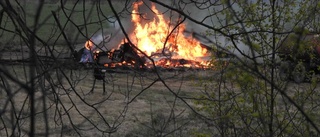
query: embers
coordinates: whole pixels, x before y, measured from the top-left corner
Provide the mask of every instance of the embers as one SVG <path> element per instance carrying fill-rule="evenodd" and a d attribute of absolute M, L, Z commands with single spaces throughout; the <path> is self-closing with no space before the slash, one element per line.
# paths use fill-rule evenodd
<path fill-rule="evenodd" d="M 113 68 L 122 69 L 129 68 L 139 70 L 144 69 L 142 70 L 151 69 L 155 67 L 161 67 L 165 69 L 180 68 L 189 68 L 206 69 L 210 66 L 208 65 L 209 61 L 201 59 L 197 61 L 196 62 L 197 58 L 193 60 L 180 58 L 180 59 L 173 58 L 170 56 L 165 56 L 164 54 L 158 53 L 156 55 L 150 57 L 154 60 L 154 65 L 151 60 L 147 59 L 148 58 L 144 56 L 139 54 L 139 53 L 133 46 L 128 43 L 124 43 L 118 48 L 120 49 L 113 50 L 106 52 L 99 52 L 96 54 L 96 58 L 95 58 L 98 65 L 103 66 L 109 68 Z"/>

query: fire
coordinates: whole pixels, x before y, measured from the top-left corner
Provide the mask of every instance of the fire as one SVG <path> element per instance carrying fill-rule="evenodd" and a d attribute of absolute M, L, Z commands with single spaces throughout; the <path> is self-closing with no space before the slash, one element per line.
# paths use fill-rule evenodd
<path fill-rule="evenodd" d="M 142 19 L 146 17 L 138 11 L 139 7 L 144 3 L 141 1 L 133 4 L 132 18 L 132 22 L 134 26 L 133 31 L 130 35 L 130 43 L 126 42 L 125 40 L 120 44 L 118 48 L 108 53 L 108 57 L 109 61 L 104 64 L 104 66 L 111 68 L 119 67 L 124 66 L 124 67 L 143 68 L 153 68 L 155 64 L 155 66 L 159 66 L 163 68 L 196 68 L 205 69 L 210 68 L 210 61 L 205 59 L 211 54 L 207 49 L 211 49 L 202 46 L 200 42 L 195 39 L 191 36 L 187 36 L 184 34 L 186 28 L 185 24 L 180 24 L 177 26 L 171 24 L 170 21 L 166 20 L 165 16 L 156 9 L 155 5 L 151 5 L 151 9 L 154 15 L 152 19 Z M 153 62 L 147 59 L 145 55 L 152 58 Z M 137 50 L 132 46 L 136 46 L 140 50 Z M 144 52 L 146 54 L 142 55 L 140 51 Z M 178 21 L 172 21 L 175 22 L 179 22 L 179 18 Z M 89 43 L 85 45 L 91 45 Z"/>
<path fill-rule="evenodd" d="M 200 42 L 190 37 L 185 36 L 183 33 L 185 29 L 185 25 L 183 24 L 179 25 L 174 31 L 174 33 L 170 33 L 174 28 L 174 26 L 170 25 L 170 22 L 166 20 L 164 16 L 157 10 L 154 4 L 151 7 L 151 9 L 155 15 L 153 19 L 147 22 L 143 22 L 146 20 L 142 20 L 142 16 L 138 10 L 139 6 L 143 4 L 143 2 L 137 2 L 139 3 L 134 3 L 133 8 L 132 21 L 135 27 L 134 29 L 134 33 L 130 36 L 134 41 L 137 47 L 149 56 L 153 56 L 156 53 L 166 53 L 163 55 L 176 59 L 196 60 L 197 57 L 202 57 L 207 54 L 207 50 L 201 46 Z"/>

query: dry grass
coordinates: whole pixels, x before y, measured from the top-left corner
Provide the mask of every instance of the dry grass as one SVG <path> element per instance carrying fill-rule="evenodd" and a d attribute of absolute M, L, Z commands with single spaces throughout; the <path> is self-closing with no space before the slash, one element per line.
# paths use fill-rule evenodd
<path fill-rule="evenodd" d="M 129 73 L 106 73 L 105 94 L 103 91 L 103 81 L 99 80 L 94 84 L 93 70 L 89 69 L 80 69 L 78 70 L 63 70 L 67 78 L 63 77 L 62 73 L 56 70 L 51 73 L 50 77 L 44 77 L 39 79 L 46 89 L 37 88 L 36 97 L 36 111 L 39 113 L 36 117 L 36 131 L 40 134 L 45 131 L 45 123 L 48 123 L 50 134 L 57 136 L 61 133 L 65 136 L 78 136 L 74 130 L 71 123 L 85 129 L 80 131 L 80 134 L 84 136 L 101 135 L 96 129 L 92 129 L 92 124 L 88 123 L 88 119 L 99 127 L 99 129 L 108 131 L 109 129 L 106 123 L 117 128 L 115 136 L 123 136 L 127 134 L 132 134 L 142 127 L 141 123 L 149 124 L 152 119 L 152 115 L 159 114 L 167 118 L 172 110 L 177 114 L 183 113 L 182 118 L 187 118 L 189 110 L 185 103 L 175 97 L 174 93 L 184 97 L 191 97 L 196 96 L 201 89 L 197 84 L 197 76 L 201 76 L 202 71 L 198 71 L 180 72 L 176 71 L 172 72 L 163 72 L 160 74 L 168 88 L 161 81 L 153 82 L 158 79 L 157 75 L 151 72 L 135 73 L 129 70 Z M 29 99 L 26 90 L 9 80 L 11 91 L 15 94 L 11 97 L 15 108 L 9 103 L 3 116 L 7 116 L 8 120 L 14 109 L 16 113 L 23 112 L 20 117 L 26 117 L 19 121 L 23 123 L 21 129 L 28 131 L 29 121 Z M 25 83 L 28 77 L 29 67 L 24 68 L 19 65 L 13 65 L 8 68 L 10 74 L 17 77 L 21 82 Z M 2 108 L 7 100 L 8 102 L 8 96 L 3 92 L 1 96 Z M 48 80 L 57 85 L 54 89 L 50 89 Z M 13 126 L 12 121 L 6 121 L 7 126 Z M 46 109 L 45 113 L 47 118 L 43 116 L 44 105 Z M 1 130 L 1 135 L 5 135 L 4 130 Z M 186 100 L 191 104 L 193 102 Z M 43 104 L 44 100 L 47 104 Z"/>
<path fill-rule="evenodd" d="M 50 136 L 58 136 L 61 134 L 64 136 L 79 136 L 76 131 L 74 125 L 82 130 L 78 130 L 81 136 L 103 136 L 102 131 L 108 132 L 113 129 L 108 126 L 116 128 L 111 136 L 155 135 L 155 131 L 150 128 L 153 124 L 156 129 L 161 129 L 161 126 L 173 113 L 176 117 L 175 121 L 170 118 L 169 124 L 165 130 L 166 132 L 183 125 L 179 132 L 173 135 L 178 135 L 189 136 L 193 130 L 200 130 L 204 123 L 200 122 L 196 122 L 188 105 L 194 106 L 194 101 L 188 98 L 198 97 L 203 93 L 204 87 L 203 83 L 207 83 L 214 79 L 218 78 L 215 71 L 205 71 L 189 70 L 184 72 L 178 71 L 161 71 L 160 77 L 163 81 L 163 83 L 155 73 L 150 72 L 120 71 L 128 73 L 107 73 L 104 86 L 103 81 L 97 80 L 94 84 L 93 70 L 89 69 L 83 69 L 71 70 L 67 69 L 57 70 L 51 70 L 48 76 L 39 78 L 39 83 L 42 83 L 43 87 L 39 86 L 36 93 L 36 131 L 40 134 L 45 132 L 45 123 L 49 124 L 48 125 Z M 2 116 L 9 132 L 14 126 L 16 119 L 11 117 L 13 114 L 20 118 L 19 123 L 24 135 L 29 129 L 29 119 L 30 105 L 26 90 L 16 83 L 8 79 L 7 82 L 12 95 L 11 97 L 13 104 L 9 103 L 10 96 L 3 92 L 0 94 L 1 108 L 5 111 Z M 29 77 L 29 68 L 18 65 L 5 66 L 9 73 L 23 83 L 26 83 Z M 312 86 L 308 83 L 299 84 L 289 83 L 288 92 L 291 96 L 298 90 L 302 91 L 306 91 Z M 5 130 L 0 130 L 0 136 L 6 136 Z M 49 82 L 55 84 L 55 88 L 50 88 Z M 180 99 L 177 99 L 175 95 L 183 98 L 185 102 Z M 1 122 L 0 127 L 4 126 Z M 93 125 L 97 126 L 94 129 Z M 103 91 L 104 87 L 106 92 Z"/>

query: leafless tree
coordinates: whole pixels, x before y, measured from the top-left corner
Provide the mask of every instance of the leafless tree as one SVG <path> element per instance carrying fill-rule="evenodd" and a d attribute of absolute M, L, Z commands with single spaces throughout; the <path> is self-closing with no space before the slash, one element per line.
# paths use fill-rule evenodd
<path fill-rule="evenodd" d="M 318 34 L 318 20 L 319 6 L 318 1 L 240 1 L 192 0 L 160 1 L 156 0 L 88 1 L 81 0 L 67 1 L 54 1 L 0 0 L 0 29 L 1 40 L 0 67 L 0 136 L 7 136 L 170 136 L 281 136 L 302 135 L 315 136 L 319 135 L 319 121 L 316 117 L 319 113 L 319 89 L 314 79 L 309 83 L 295 83 L 289 80 L 280 80 L 278 73 L 282 60 L 278 58 L 278 53 L 285 40 L 295 33 L 301 33 L 300 37 L 309 34 Z M 157 12 L 168 20 L 168 28 L 161 52 L 165 53 L 168 41 L 181 24 L 186 24 L 185 33 L 190 33 L 212 50 L 211 67 L 204 70 L 191 69 L 173 70 L 162 69 L 156 66 L 155 59 L 136 46 L 136 40 L 129 36 L 134 33 L 131 15 L 138 15 L 144 23 L 153 19 Z M 94 63 L 87 66 L 78 63 L 84 43 L 94 36 L 110 34 L 110 40 L 95 44 L 101 51 L 112 51 L 125 39 L 135 50 L 152 63 L 152 67 L 141 71 L 135 68 L 107 69 L 100 80 L 94 77 L 95 70 L 99 65 Z M 141 2 L 138 12 L 132 12 L 133 7 L 136 2 Z M 303 40 L 297 40 L 294 44 L 303 45 Z M 217 55 L 221 52 L 225 53 L 223 60 Z M 156 6 L 160 13 L 153 10 L 152 5 Z M 298 60 L 296 66 L 302 61 Z"/>

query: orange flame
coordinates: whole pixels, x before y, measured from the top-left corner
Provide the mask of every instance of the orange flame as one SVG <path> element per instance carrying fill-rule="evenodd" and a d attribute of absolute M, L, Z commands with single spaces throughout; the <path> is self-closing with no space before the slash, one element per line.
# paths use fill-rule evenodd
<path fill-rule="evenodd" d="M 94 45 L 92 41 L 91 40 L 87 40 L 84 46 L 87 50 L 91 50 L 92 49 Z"/>
<path fill-rule="evenodd" d="M 185 29 L 185 25 L 181 24 L 172 34 L 173 35 L 168 36 L 173 28 L 168 21 L 166 21 L 164 16 L 157 10 L 154 4 L 152 4 L 152 10 L 155 15 L 153 19 L 149 22 L 142 24 L 141 15 L 138 10 L 139 6 L 144 2 L 137 2 L 139 3 L 134 3 L 133 8 L 132 21 L 135 25 L 134 32 L 131 36 L 132 39 L 135 40 L 136 46 L 144 52 L 149 56 L 153 55 L 153 53 L 161 53 L 162 51 L 169 52 L 169 54 L 172 54 L 172 58 L 180 58 L 192 60 L 196 60 L 196 57 L 201 57 L 207 54 L 207 49 L 201 47 L 200 42 L 196 40 L 191 37 L 186 37 L 183 33 Z"/>

